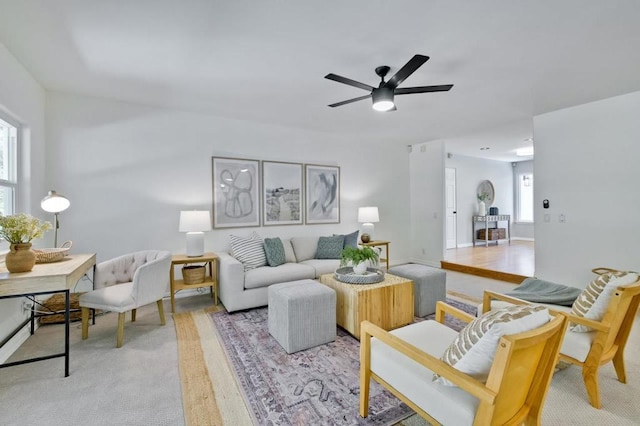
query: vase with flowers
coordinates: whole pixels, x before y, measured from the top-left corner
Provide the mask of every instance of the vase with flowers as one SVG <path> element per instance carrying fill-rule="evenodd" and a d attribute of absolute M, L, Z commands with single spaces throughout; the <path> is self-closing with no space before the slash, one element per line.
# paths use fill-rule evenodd
<path fill-rule="evenodd" d="M 5 261 L 6 269 L 13 273 L 18 272 L 27 272 L 32 270 L 36 261 L 35 253 L 31 249 L 31 241 L 36 238 L 40 238 L 47 230 L 51 229 L 51 223 L 40 220 L 28 214 L 21 213 L 19 214 L 6 216 L 0 215 L 0 236 L 10 244 L 10 251 L 6 254 Z"/>
<path fill-rule="evenodd" d="M 478 215 L 481 216 L 486 216 L 486 205 L 485 201 L 489 198 L 489 194 L 485 192 L 481 193 L 477 193 L 478 204 Z"/>

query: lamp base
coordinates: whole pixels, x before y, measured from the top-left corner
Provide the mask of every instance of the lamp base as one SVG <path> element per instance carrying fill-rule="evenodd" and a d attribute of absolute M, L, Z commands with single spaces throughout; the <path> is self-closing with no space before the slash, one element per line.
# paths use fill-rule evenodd
<path fill-rule="evenodd" d="M 187 232 L 186 237 L 186 257 L 200 257 L 204 255 L 204 232 Z"/>
<path fill-rule="evenodd" d="M 374 224 L 372 223 L 363 223 L 362 228 L 362 233 L 364 234 L 368 234 L 370 242 L 374 240 Z"/>

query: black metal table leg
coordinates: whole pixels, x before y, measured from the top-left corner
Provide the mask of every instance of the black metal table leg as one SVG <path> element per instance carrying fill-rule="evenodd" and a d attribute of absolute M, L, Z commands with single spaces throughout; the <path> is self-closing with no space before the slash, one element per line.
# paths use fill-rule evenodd
<path fill-rule="evenodd" d="M 70 291 L 66 289 L 65 294 L 65 377 L 69 377 L 69 356 L 70 350 L 69 352 L 70 329 Z"/>

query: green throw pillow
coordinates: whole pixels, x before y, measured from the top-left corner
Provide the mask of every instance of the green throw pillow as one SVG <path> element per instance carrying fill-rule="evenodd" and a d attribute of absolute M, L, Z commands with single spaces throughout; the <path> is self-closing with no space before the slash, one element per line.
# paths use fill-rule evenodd
<path fill-rule="evenodd" d="M 268 265 L 273 267 L 281 265 L 285 263 L 285 253 L 283 244 L 280 238 L 264 238 L 264 248 Z"/>
<path fill-rule="evenodd" d="M 342 253 L 344 242 L 344 235 L 335 235 L 337 236 L 325 237 L 320 237 L 318 241 L 316 253 L 316 259 L 340 259 Z"/>

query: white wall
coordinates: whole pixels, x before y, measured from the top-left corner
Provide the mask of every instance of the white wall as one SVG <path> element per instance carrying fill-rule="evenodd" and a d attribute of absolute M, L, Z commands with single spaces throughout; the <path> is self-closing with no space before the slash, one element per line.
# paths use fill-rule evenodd
<path fill-rule="evenodd" d="M 211 251 L 227 249 L 229 233 L 245 235 L 255 230 L 262 236 L 330 235 L 335 232 L 350 232 L 360 227 L 356 220 L 358 206 L 378 205 L 381 220 L 376 225 L 376 238 L 390 240 L 391 263 L 406 261 L 409 256 L 409 190 L 408 153 L 405 147 L 394 144 L 375 144 L 364 140 L 219 118 L 212 116 L 59 93 L 48 93 L 47 122 L 49 145 L 48 168 L 57 189 L 71 200 L 71 208 L 60 215 L 59 241 L 74 240 L 74 252 L 97 252 L 99 261 L 134 250 L 149 248 L 167 249 L 175 253 L 185 252 L 185 235 L 178 232 L 179 211 L 186 209 L 212 209 L 211 156 L 220 156 L 341 166 L 341 224 L 330 225 L 289 226 L 215 230 L 206 234 L 205 249 Z"/>
<path fill-rule="evenodd" d="M 495 198 L 492 207 L 499 207 L 499 214 L 508 214 L 513 216 L 513 176 L 512 163 L 457 155 L 455 154 L 445 160 L 445 167 L 456 168 L 457 216 L 457 246 L 462 247 L 472 245 L 472 216 L 478 213 L 477 189 L 479 184 L 484 180 L 490 180 L 494 186 Z M 500 226 L 504 226 L 506 222 L 501 222 Z"/>
<path fill-rule="evenodd" d="M 444 144 L 441 140 L 412 146 L 410 157 L 410 171 L 411 255 L 411 261 L 436 267 L 440 267 L 440 262 L 444 257 Z"/>
<path fill-rule="evenodd" d="M 638 188 L 640 148 L 638 138 L 640 131 L 640 92 L 625 95 L 537 116 L 534 120 L 535 158 L 534 173 L 536 275 L 542 278 L 583 288 L 593 277 L 590 269 L 600 266 L 640 271 L 640 251 L 637 246 L 640 235 L 640 192 Z M 545 211 L 542 207 L 542 199 L 550 200 L 550 208 Z M 545 213 L 551 214 L 551 222 L 545 223 L 542 218 Z M 566 223 L 559 223 L 559 214 L 566 214 Z"/>
<path fill-rule="evenodd" d="M 516 218 L 518 198 L 517 189 L 519 184 L 518 179 L 518 173 L 534 173 L 534 161 L 523 161 L 521 162 L 516 162 L 513 168 L 513 217 L 514 221 Z M 513 237 L 534 240 L 534 223 L 527 223 L 519 222 L 521 223 L 514 222 L 512 225 L 512 229 Z M 534 175 L 534 188 L 535 190 L 536 178 Z"/>
<path fill-rule="evenodd" d="M 20 190 L 16 195 L 16 211 L 21 212 L 29 212 L 41 218 L 46 218 L 40 209 L 39 204 L 40 199 L 46 195 L 47 187 L 44 174 L 45 154 L 46 154 L 44 120 L 45 94 L 42 88 L 0 42 L 0 109 L 4 115 L 20 123 L 23 128 L 23 138 L 22 143 L 19 147 L 19 177 Z M 0 340 L 4 339 L 24 318 L 21 299 L 0 300 Z M 22 335 L 0 350 L 0 362 L 3 362 L 6 357 L 26 336 Z M 0 250 L 6 250 L 6 244 L 1 244 Z M 39 245 L 41 241 L 35 241 L 34 245 Z"/>

